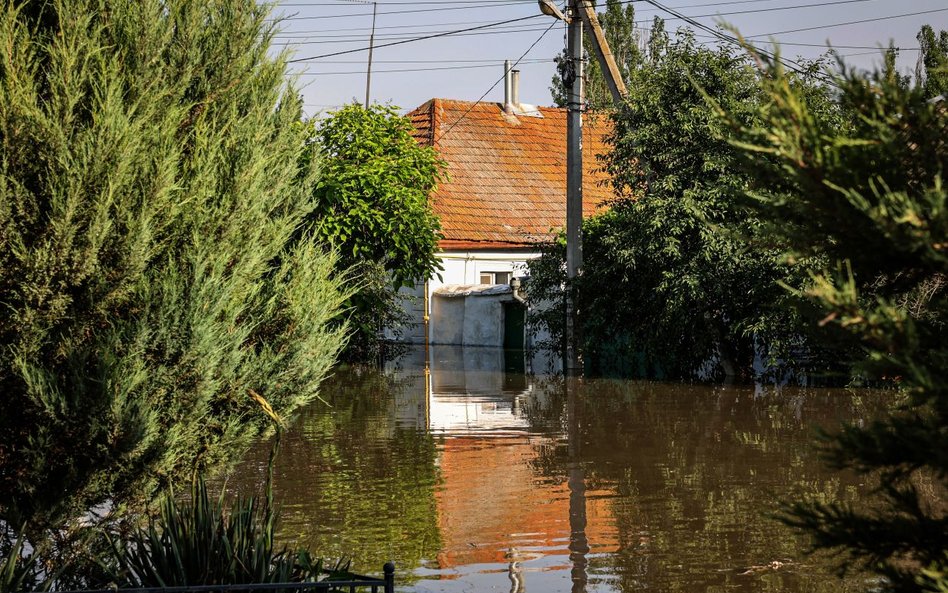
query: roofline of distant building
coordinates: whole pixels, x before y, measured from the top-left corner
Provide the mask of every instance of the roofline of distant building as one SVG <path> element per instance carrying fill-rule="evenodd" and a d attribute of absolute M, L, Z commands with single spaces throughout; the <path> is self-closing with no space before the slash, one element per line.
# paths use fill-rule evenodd
<path fill-rule="evenodd" d="M 523 251 L 535 251 L 545 244 L 543 241 L 533 242 L 479 241 L 473 240 L 441 240 L 438 244 L 439 251 L 473 251 L 477 250 L 490 251 L 508 251 L 512 250 Z"/>

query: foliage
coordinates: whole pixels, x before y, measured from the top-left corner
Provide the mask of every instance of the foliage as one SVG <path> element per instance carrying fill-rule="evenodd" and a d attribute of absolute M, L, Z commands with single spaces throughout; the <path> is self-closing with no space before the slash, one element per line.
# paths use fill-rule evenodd
<path fill-rule="evenodd" d="M 623 81 L 628 82 L 630 73 L 643 59 L 643 54 L 640 44 L 642 38 L 641 29 L 636 27 L 633 4 L 617 0 L 606 0 L 604 12 L 596 13 Z M 584 88 L 588 107 L 593 110 L 605 110 L 614 107 L 613 100 L 600 68 L 591 40 L 585 34 L 584 39 L 585 79 Z M 550 89 L 555 106 L 566 107 L 568 100 L 568 90 L 564 84 L 562 71 L 554 76 Z M 565 50 L 556 59 L 561 68 L 568 63 L 568 55 Z"/>
<path fill-rule="evenodd" d="M 48 557 L 41 549 L 23 553 L 24 537 L 20 536 L 5 558 L 0 574 L 0 590 L 13 592 L 57 589 L 118 587 L 127 588 L 298 582 L 345 579 L 351 577 L 348 561 L 339 560 L 331 567 L 325 568 L 322 559 L 313 559 L 308 549 L 291 550 L 286 547 L 278 549 L 275 544 L 277 514 L 274 506 L 270 479 L 264 497 L 254 496 L 236 500 L 225 510 L 223 490 L 218 500 L 210 499 L 203 477 L 193 481 L 189 499 L 181 501 L 169 490 L 161 504 L 159 514 L 149 518 L 145 526 L 129 529 L 119 526 L 102 534 L 98 526 L 85 526 L 91 538 L 106 545 L 85 547 L 82 556 L 57 564 L 54 571 L 49 572 Z"/>
<path fill-rule="evenodd" d="M 34 542 L 96 506 L 99 514 L 121 510 L 134 495 L 155 496 L 163 483 L 227 459 L 272 424 L 312 400 L 342 341 L 342 329 L 328 328 L 341 303 L 339 280 L 329 280 L 335 262 L 310 240 L 290 242 L 311 210 L 315 170 L 299 165 L 306 138 L 296 91 L 285 82 L 285 56 L 270 54 L 273 26 L 265 9 L 252 0 L 222 0 L 210 3 L 181 0 L 55 0 L 48 2 L 4 3 L 0 11 L 0 298 L 0 392 L 0 520 L 20 525 Z"/>
<path fill-rule="evenodd" d="M 223 494 L 215 501 L 210 498 L 203 479 L 195 480 L 189 501 L 179 504 L 171 494 L 164 499 L 159 516 L 151 520 L 146 528 L 136 530 L 129 538 L 113 542 L 114 558 L 108 561 L 117 570 L 111 580 L 120 587 L 131 588 L 254 583 L 314 582 L 324 577 L 323 560 L 312 558 L 308 550 L 277 549 L 274 541 L 276 520 L 270 483 L 263 499 L 253 496 L 235 501 L 229 511 L 225 513 Z M 345 578 L 348 574 L 348 563 L 339 562 L 330 572 L 331 578 Z"/>
<path fill-rule="evenodd" d="M 945 340 L 948 304 L 945 279 L 948 272 L 948 205 L 943 176 L 948 167 L 948 112 L 943 103 L 929 102 L 929 85 L 910 87 L 883 72 L 865 74 L 846 67 L 836 81 L 839 105 L 855 115 L 845 128 L 828 126 L 816 115 L 813 104 L 793 84 L 781 64 L 759 57 L 767 69 L 765 88 L 768 99 L 761 111 L 761 123 L 748 126 L 732 120 L 756 188 L 749 201 L 767 226 L 767 234 L 786 246 L 793 259 L 820 253 L 829 263 L 814 273 L 804 295 L 821 310 L 820 326 L 860 343 L 864 354 L 856 361 L 858 371 L 867 378 L 894 382 L 906 396 L 896 413 L 868 425 L 852 425 L 826 438 L 826 457 L 831 466 L 879 479 L 869 512 L 843 504 L 798 503 L 790 507 L 787 521 L 811 531 L 817 548 L 833 549 L 844 555 L 846 564 L 860 563 L 886 577 L 886 588 L 895 591 L 934 591 L 946 589 L 948 522 L 945 497 L 948 487 L 948 350 Z"/>
<path fill-rule="evenodd" d="M 720 378 L 727 376 L 747 379 L 751 376 L 758 347 L 768 345 L 773 362 L 801 348 L 802 336 L 794 330 L 797 321 L 785 306 L 788 297 L 778 283 L 799 284 L 800 280 L 782 261 L 780 252 L 758 236 L 758 223 L 731 197 L 746 186 L 748 175 L 738 170 L 739 151 L 722 136 L 726 128 L 707 106 L 704 93 L 713 97 L 740 121 L 752 120 L 761 101 L 759 81 L 744 55 L 732 49 L 703 47 L 686 31 L 669 40 L 658 26 L 648 59 L 630 72 L 628 103 L 613 115 L 612 149 L 602 163 L 612 177 L 617 199 L 607 212 L 583 223 L 584 270 L 576 285 L 578 305 L 582 314 L 587 358 L 594 359 L 593 370 L 603 371 L 603 360 L 614 358 L 608 365 L 637 375 Z M 548 297 L 560 286 L 558 254 L 552 250 L 531 268 L 531 290 Z M 557 333 L 558 327 L 547 318 L 547 325 Z"/>
<path fill-rule="evenodd" d="M 937 36 L 933 28 L 929 25 L 924 25 L 920 30 L 917 36 L 920 49 L 916 72 L 917 83 L 923 88 L 927 97 L 932 98 L 940 95 L 948 99 L 948 31 L 942 29 Z"/>
<path fill-rule="evenodd" d="M 22 534 L 6 538 L 4 549 L 0 550 L 0 591 L 4 592 L 37 591 L 47 590 L 51 579 L 43 579 L 38 560 L 38 555 L 31 553 L 24 553 L 25 536 Z"/>
<path fill-rule="evenodd" d="M 351 104 L 311 124 L 312 140 L 304 156 L 305 161 L 317 160 L 321 166 L 321 175 L 314 189 L 316 207 L 309 217 L 315 236 L 338 249 L 338 269 L 351 269 L 353 276 L 362 279 L 362 287 L 348 302 L 353 332 L 349 357 L 364 358 L 371 355 L 381 327 L 394 327 L 405 321 L 396 291 L 428 278 L 441 268 L 435 254 L 441 226 L 429 203 L 429 196 L 443 176 L 445 165 L 433 148 L 419 145 L 412 135 L 413 128 L 408 118 L 398 115 L 396 107 L 375 104 L 365 108 L 357 104 Z"/>

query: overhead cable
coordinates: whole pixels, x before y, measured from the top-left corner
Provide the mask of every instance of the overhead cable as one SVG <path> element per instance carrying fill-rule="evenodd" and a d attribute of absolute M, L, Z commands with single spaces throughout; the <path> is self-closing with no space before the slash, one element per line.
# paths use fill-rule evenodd
<path fill-rule="evenodd" d="M 475 102 L 456 120 L 441 134 L 435 139 L 433 143 L 437 143 L 455 128 L 477 105 L 481 103 L 486 96 L 507 76 L 508 72 L 507 71 L 497 80 L 481 95 L 479 99 Z M 516 67 L 559 21 L 554 20 L 551 24 L 527 49 L 511 66 L 510 70 Z"/>
<path fill-rule="evenodd" d="M 375 45 L 375 49 L 394 46 L 408 43 L 454 35 L 471 31 L 486 29 L 495 26 L 516 22 L 529 20 L 546 16 L 541 14 L 537 14 L 520 18 L 467 28 L 408 39 Z M 288 63 L 293 63 L 319 59 L 334 56 L 367 51 L 369 46 L 350 50 L 345 50 L 303 58 L 299 58 L 288 60 Z"/>
<path fill-rule="evenodd" d="M 881 21 L 921 15 L 930 14 L 948 11 L 948 8 L 943 8 L 902 14 L 857 20 L 845 22 L 786 30 L 769 33 L 748 36 L 748 38 L 772 36 L 782 34 L 838 27 L 864 23 Z"/>

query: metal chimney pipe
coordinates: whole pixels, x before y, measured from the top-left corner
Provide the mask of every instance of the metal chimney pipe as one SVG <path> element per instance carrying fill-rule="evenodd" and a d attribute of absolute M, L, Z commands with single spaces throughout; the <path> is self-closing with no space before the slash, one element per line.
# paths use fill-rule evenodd
<path fill-rule="evenodd" d="M 520 70 L 511 70 L 511 102 L 516 110 L 520 108 L 519 91 Z"/>
<path fill-rule="evenodd" d="M 512 95 L 511 61 L 505 59 L 504 68 L 504 87 L 505 91 L 504 104 L 504 110 L 508 113 L 513 112 Z"/>

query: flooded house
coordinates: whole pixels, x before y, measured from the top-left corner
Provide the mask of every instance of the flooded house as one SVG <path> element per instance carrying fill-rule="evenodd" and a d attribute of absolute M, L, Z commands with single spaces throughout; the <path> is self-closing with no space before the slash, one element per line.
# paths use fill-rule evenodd
<path fill-rule="evenodd" d="M 430 196 L 432 207 L 441 221 L 443 237 L 438 245 L 443 272 L 405 291 L 412 324 L 397 337 L 405 342 L 515 348 L 529 348 L 531 332 L 526 331 L 526 312 L 522 291 L 517 289 L 527 274 L 526 263 L 540 255 L 539 245 L 552 241 L 565 224 L 567 109 L 540 107 L 519 102 L 519 73 L 513 70 L 505 81 L 505 103 L 471 102 L 434 98 L 408 113 L 418 142 L 433 147 L 447 164 L 447 177 Z M 583 144 L 584 160 L 583 210 L 585 217 L 597 213 L 612 194 L 598 156 L 606 151 L 604 140 L 610 122 L 604 117 L 585 116 Z"/>

